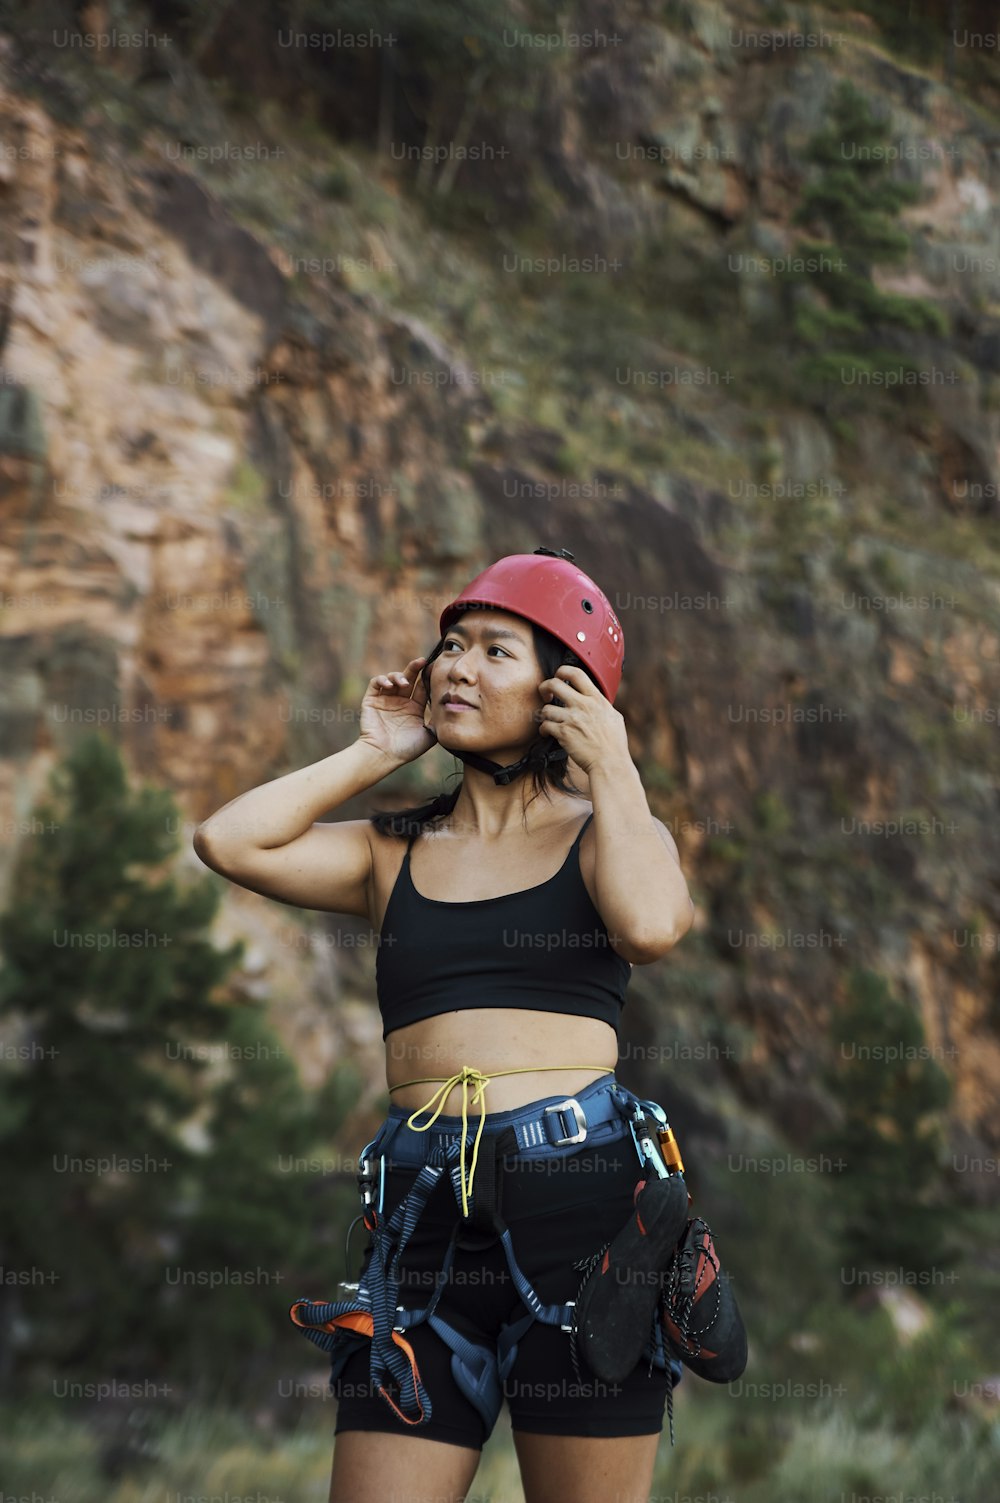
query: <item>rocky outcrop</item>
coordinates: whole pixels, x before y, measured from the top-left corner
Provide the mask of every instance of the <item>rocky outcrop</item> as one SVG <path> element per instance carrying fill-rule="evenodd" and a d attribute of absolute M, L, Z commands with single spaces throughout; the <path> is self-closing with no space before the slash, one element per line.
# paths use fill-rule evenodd
<path fill-rule="evenodd" d="M 826 424 L 790 405 L 755 411 L 752 393 L 677 381 L 663 393 L 663 419 L 717 456 L 723 479 L 694 479 L 681 464 L 637 481 L 641 463 L 567 475 L 563 431 L 494 399 L 457 331 L 397 308 L 335 271 L 305 278 L 261 228 L 244 224 L 193 163 L 171 161 L 154 129 L 127 143 L 104 118 L 68 123 L 7 67 L 0 105 L 3 289 L 0 401 L 0 569 L 3 573 L 0 816 L 16 836 L 60 751 L 84 724 L 107 724 L 138 774 L 170 785 L 192 825 L 238 792 L 350 742 L 366 679 L 431 647 L 439 609 L 491 557 L 540 545 L 569 546 L 604 587 L 626 625 L 627 657 L 621 704 L 655 812 L 672 823 L 700 907 L 696 930 L 670 960 L 633 980 L 633 1036 L 730 1034 L 741 1043 L 723 1077 L 795 1135 L 831 1109 L 814 1082 L 848 961 L 882 969 L 921 1012 L 929 1042 L 955 1081 L 954 1142 L 995 1151 L 1000 1052 L 990 1000 L 994 960 L 985 941 L 999 928 L 991 766 L 1000 620 L 992 570 L 970 561 L 967 528 L 996 509 L 1000 428 L 986 397 L 997 368 L 996 330 L 976 313 L 980 283 L 954 265 L 959 245 L 997 256 L 996 145 L 955 92 L 888 59 L 860 26 L 829 55 L 734 48 L 726 33 L 755 7 L 673 5 L 670 25 L 630 22 L 623 47 L 581 62 L 570 89 L 550 100 L 543 169 L 568 206 L 567 240 L 630 247 L 655 232 L 698 267 L 724 261 L 735 240 L 771 254 L 790 244 L 789 212 L 802 177 L 801 153 L 838 73 L 849 73 L 889 106 L 900 142 L 936 149 L 919 168 L 933 196 L 910 215 L 918 247 L 909 284 L 954 310 L 961 385 L 933 393 L 933 426 L 917 433 L 868 415 L 847 454 Z M 351 1052 L 367 1074 L 366 1112 L 382 1091 L 370 955 L 347 939 L 359 926 L 315 914 L 320 955 L 287 944 L 287 913 L 265 900 L 234 892 L 222 923 L 255 935 L 244 987 L 276 998 L 284 1032 L 310 1071 Z M 451 760 L 432 752 L 413 772 L 417 786 L 438 785 Z M 747 271 L 747 307 L 766 311 L 774 286 Z M 929 825 L 909 836 L 863 825 L 909 817 Z M 637 1063 L 630 1076 L 652 1093 L 663 1063 Z M 653 357 L 689 371 L 697 364 L 680 349 Z M 621 397 L 621 421 L 638 425 L 636 405 Z M 631 149 L 615 162 L 606 143 L 616 138 Z M 8 891 L 17 838 L 0 873 Z M 308 182 L 290 194 L 306 214 Z"/>

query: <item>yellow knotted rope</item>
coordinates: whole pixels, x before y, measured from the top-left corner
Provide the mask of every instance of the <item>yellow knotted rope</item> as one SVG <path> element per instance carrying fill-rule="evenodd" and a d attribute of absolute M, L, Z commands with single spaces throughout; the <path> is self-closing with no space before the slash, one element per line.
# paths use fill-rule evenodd
<path fill-rule="evenodd" d="M 440 1090 L 433 1094 L 429 1102 L 414 1111 L 405 1123 L 415 1131 L 427 1131 L 440 1114 L 451 1089 L 458 1084 L 462 1084 L 462 1133 L 460 1157 L 463 1217 L 468 1217 L 467 1200 L 471 1191 L 477 1160 L 479 1143 L 485 1123 L 486 1111 L 482 1094 L 489 1081 L 496 1076 L 518 1073 L 546 1072 L 550 1070 L 591 1069 L 604 1073 L 614 1073 L 614 1067 L 600 1067 L 585 1064 L 548 1067 L 531 1066 L 493 1072 L 489 1075 L 467 1066 L 444 1081 Z M 479 1100 L 481 1116 L 475 1139 L 467 1190 L 465 1175 L 465 1150 L 468 1125 L 468 1104 L 467 1091 L 470 1081 L 477 1085 L 472 1098 L 473 1105 Z M 430 1108 L 438 1097 L 442 1098 L 428 1123 L 418 1126 L 413 1119 Z M 432 1083 L 440 1077 L 428 1077 L 397 1084 L 389 1088 L 391 1092 L 404 1087 L 421 1083 Z"/>

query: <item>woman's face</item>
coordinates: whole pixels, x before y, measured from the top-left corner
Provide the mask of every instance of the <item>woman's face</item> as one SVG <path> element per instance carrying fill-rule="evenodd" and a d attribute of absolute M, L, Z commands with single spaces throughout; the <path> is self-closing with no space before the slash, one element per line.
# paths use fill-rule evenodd
<path fill-rule="evenodd" d="M 440 653 L 428 667 L 430 680 L 425 719 L 445 749 L 458 748 L 481 753 L 509 751 L 519 755 L 537 738 L 539 713 L 544 703 L 538 687 L 544 676 L 535 652 L 531 625 L 522 618 L 503 610 L 468 609 L 446 633 Z M 449 709 L 444 700 L 453 695 L 473 708 Z"/>

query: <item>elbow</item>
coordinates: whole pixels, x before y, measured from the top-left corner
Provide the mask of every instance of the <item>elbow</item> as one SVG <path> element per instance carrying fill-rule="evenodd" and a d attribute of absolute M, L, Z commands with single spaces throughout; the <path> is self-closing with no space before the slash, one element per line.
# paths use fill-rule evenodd
<path fill-rule="evenodd" d="M 689 931 L 693 924 L 696 910 L 692 899 L 688 895 L 687 904 L 677 922 L 667 944 L 668 949 L 673 948 Z"/>
<path fill-rule="evenodd" d="M 629 954 L 624 957 L 635 964 L 651 964 L 668 952 L 686 935 L 693 923 L 695 912 L 693 901 L 689 897 L 687 907 L 672 929 L 664 933 L 636 938 L 629 946 Z"/>
<path fill-rule="evenodd" d="M 204 864 L 215 870 L 220 870 L 217 856 L 213 854 L 211 838 L 206 822 L 199 825 L 194 832 L 192 843 L 195 853 Z"/>
<path fill-rule="evenodd" d="M 687 906 L 678 924 L 672 943 L 675 944 L 687 934 L 693 925 L 696 911 L 694 902 L 688 894 Z"/>

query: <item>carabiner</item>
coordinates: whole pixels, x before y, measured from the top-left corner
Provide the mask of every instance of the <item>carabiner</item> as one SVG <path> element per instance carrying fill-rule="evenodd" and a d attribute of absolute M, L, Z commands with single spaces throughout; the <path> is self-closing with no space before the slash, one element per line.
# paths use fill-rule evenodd
<path fill-rule="evenodd" d="M 656 1122 L 655 1138 L 660 1158 L 665 1165 L 667 1174 L 684 1173 L 684 1165 L 679 1146 L 662 1107 L 654 1101 L 641 1100 L 641 1105 Z"/>
<path fill-rule="evenodd" d="M 378 1203 L 374 1206 L 374 1190 L 376 1177 L 373 1165 L 373 1156 L 370 1151 L 377 1139 L 366 1146 L 359 1157 L 356 1179 L 363 1206 L 363 1218 L 366 1228 L 371 1231 L 378 1225 L 383 1212 L 385 1185 L 385 1154 L 378 1154 Z M 369 1219 L 369 1214 L 374 1211 L 373 1221 Z"/>
<path fill-rule="evenodd" d="M 637 1130 L 633 1128 L 633 1133 L 640 1156 L 645 1158 L 659 1178 L 665 1178 L 669 1176 L 670 1171 L 663 1158 L 656 1140 L 655 1133 L 651 1132 L 647 1124 L 643 1123 Z M 637 1137 L 637 1131 L 642 1135 Z"/>
<path fill-rule="evenodd" d="M 669 1125 L 665 1113 L 659 1104 L 651 1100 L 640 1099 L 640 1104 L 645 1110 L 647 1114 L 652 1116 L 662 1128 Z"/>

